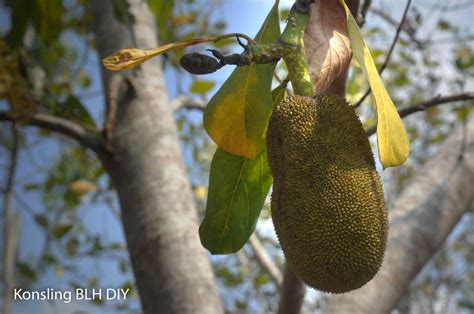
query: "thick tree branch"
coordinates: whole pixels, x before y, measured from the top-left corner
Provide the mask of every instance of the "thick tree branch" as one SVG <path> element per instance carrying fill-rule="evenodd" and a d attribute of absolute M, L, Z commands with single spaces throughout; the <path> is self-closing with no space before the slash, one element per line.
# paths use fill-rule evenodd
<path fill-rule="evenodd" d="M 4 221 L 3 228 L 4 234 L 3 267 L 3 282 L 4 280 L 3 292 L 4 296 L 2 313 L 9 314 L 11 311 L 11 306 L 13 295 L 14 279 L 15 261 L 18 236 L 18 217 L 14 215 L 13 203 L 15 174 L 17 168 L 19 143 L 18 130 L 16 125 L 12 122 L 12 146 L 10 152 L 10 165 L 8 171 L 4 195 L 3 208 Z"/>
<path fill-rule="evenodd" d="M 51 115 L 40 113 L 36 113 L 30 117 L 28 124 L 66 136 L 75 140 L 84 146 L 92 150 L 101 155 L 105 154 L 104 146 L 99 136 L 88 131 L 81 126 L 69 120 Z M 0 112 L 0 121 L 14 121 L 10 115 L 6 112 Z"/>
<path fill-rule="evenodd" d="M 347 294 L 331 297 L 325 309 L 326 313 L 389 313 L 398 303 L 417 274 L 441 245 L 465 212 L 472 207 L 474 200 L 474 190 L 471 185 L 474 180 L 474 128 L 468 128 L 466 139 L 463 139 L 462 130 L 458 127 L 440 147 L 438 153 L 423 166 L 395 202 L 389 205 L 389 218 L 390 224 L 388 245 L 385 259 L 381 269 L 374 279 L 362 288 Z M 462 148 L 464 140 L 467 140 L 463 158 L 459 158 L 459 154 Z M 471 125 L 474 121 L 472 117 L 465 125 Z"/>
<path fill-rule="evenodd" d="M 270 277 L 276 285 L 277 287 L 281 287 L 283 276 L 280 270 L 273 261 L 262 244 L 255 232 L 249 239 L 249 243 L 253 250 L 257 261 L 261 267 L 267 271 Z"/>
<path fill-rule="evenodd" d="M 466 92 L 459 94 L 442 97 L 439 95 L 433 98 L 398 110 L 401 118 L 403 118 L 411 114 L 421 111 L 425 110 L 432 107 L 453 102 L 461 101 L 474 100 L 474 92 Z M 366 134 L 369 136 L 373 135 L 376 131 L 377 124 L 366 130 Z"/>
<path fill-rule="evenodd" d="M 395 36 L 389 49 L 384 62 L 379 70 L 379 74 L 383 74 L 382 73 L 386 68 L 389 62 L 399 38 L 400 34 L 405 23 L 408 12 L 411 4 L 411 0 L 408 0 L 406 4 L 404 12 L 400 21 L 397 28 Z M 371 91 L 370 87 L 353 107 L 357 107 L 361 105 L 362 103 L 371 92 Z"/>

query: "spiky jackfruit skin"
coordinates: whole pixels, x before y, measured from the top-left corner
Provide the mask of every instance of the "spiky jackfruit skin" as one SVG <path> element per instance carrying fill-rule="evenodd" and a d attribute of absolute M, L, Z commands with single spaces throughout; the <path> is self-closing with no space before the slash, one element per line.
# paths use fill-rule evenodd
<path fill-rule="evenodd" d="M 273 111 L 267 133 L 267 144 L 269 165 L 274 179 L 271 203 L 272 217 L 278 238 L 286 258 L 294 272 L 308 285 L 322 291 L 333 293 L 343 293 L 361 287 L 375 276 L 382 263 L 387 239 L 387 217 L 382 186 L 376 169 L 373 155 L 367 137 L 359 120 L 354 111 L 343 98 L 336 96 L 317 96 L 313 98 L 298 96 L 292 96 L 282 101 Z"/>

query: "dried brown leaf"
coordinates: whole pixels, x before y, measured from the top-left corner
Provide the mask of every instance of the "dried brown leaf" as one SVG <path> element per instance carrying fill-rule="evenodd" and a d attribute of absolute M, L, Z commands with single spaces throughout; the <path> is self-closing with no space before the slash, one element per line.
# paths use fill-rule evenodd
<path fill-rule="evenodd" d="M 314 85 L 316 93 L 325 93 L 331 86 L 337 78 L 344 74 L 349 65 L 351 59 L 352 53 L 347 27 L 347 18 L 343 7 L 338 0 L 316 0 L 311 6 L 311 15 L 305 33 L 304 43 L 311 79 Z"/>

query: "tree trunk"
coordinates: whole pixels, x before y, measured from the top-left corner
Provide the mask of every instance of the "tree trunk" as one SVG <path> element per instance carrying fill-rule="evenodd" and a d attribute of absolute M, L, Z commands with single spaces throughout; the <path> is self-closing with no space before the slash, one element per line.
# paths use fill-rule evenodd
<path fill-rule="evenodd" d="M 330 297 L 325 312 L 332 313 L 389 313 L 398 303 L 405 293 L 410 283 L 422 268 L 441 245 L 465 212 L 473 206 L 474 198 L 474 190 L 472 186 L 474 179 L 474 137 L 473 118 L 464 127 L 471 126 L 463 137 L 461 128 L 452 133 L 440 148 L 438 153 L 424 165 L 395 202 L 391 204 L 389 214 L 390 224 L 388 245 L 385 260 L 380 271 L 373 280 L 363 287 L 351 293 Z M 465 146 L 463 157 L 459 158 L 464 140 Z"/>
<path fill-rule="evenodd" d="M 122 72 L 113 75 L 123 75 L 123 80 L 119 80 L 122 96 L 110 94 L 113 82 L 111 71 L 103 71 L 103 84 L 109 100 L 108 105 L 112 106 L 112 97 L 118 97 L 117 117 L 112 120 L 113 128 L 110 147 L 114 155 L 103 161 L 117 189 L 121 205 L 123 224 L 138 289 L 145 313 L 222 313 L 222 308 L 218 296 L 213 272 L 208 257 L 198 238 L 197 214 L 180 149 L 178 136 L 172 111 L 168 104 L 165 83 L 160 63 L 156 60 L 148 62 L 138 70 Z M 112 0 L 96 0 L 91 2 L 97 46 L 101 59 L 122 48 L 134 46 L 134 39 L 140 48 L 156 47 L 158 43 L 155 23 L 146 1 L 138 0 L 128 1 L 134 22 L 128 26 L 120 23 L 114 18 Z"/>

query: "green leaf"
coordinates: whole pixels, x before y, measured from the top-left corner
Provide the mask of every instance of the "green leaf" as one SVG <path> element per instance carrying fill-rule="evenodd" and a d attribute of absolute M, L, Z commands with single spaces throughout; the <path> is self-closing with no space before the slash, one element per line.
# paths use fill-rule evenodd
<path fill-rule="evenodd" d="M 226 286 L 230 287 L 234 287 L 242 283 L 243 281 L 243 277 L 239 274 L 235 274 L 228 269 L 230 268 L 225 267 L 221 267 L 216 270 L 216 274 L 222 281 Z"/>
<path fill-rule="evenodd" d="M 218 148 L 215 154 L 211 165 L 208 197 L 205 217 L 200 227 L 199 232 L 202 244 L 213 254 L 226 254 L 238 251 L 246 242 L 254 230 L 261 210 L 272 181 L 268 166 L 266 150 L 253 159 L 248 159 L 228 153 Z"/>
<path fill-rule="evenodd" d="M 290 8 L 281 10 L 280 15 L 280 20 L 283 22 L 287 20 L 289 16 L 290 12 Z"/>
<path fill-rule="evenodd" d="M 234 154 L 249 158 L 253 158 L 264 149 L 265 133 L 272 108 L 271 85 L 275 64 L 253 65 L 236 68 L 217 93 L 213 96 L 204 112 L 204 125 L 208 133 L 221 149 Z M 280 34 L 278 15 L 278 1 L 276 1 L 255 39 L 258 43 L 271 43 L 276 41 Z"/>
<path fill-rule="evenodd" d="M 62 278 L 64 274 L 64 268 L 62 266 L 58 265 L 55 267 L 54 268 L 56 277 L 58 278 Z"/>
<path fill-rule="evenodd" d="M 211 165 L 208 196 L 205 217 L 200 227 L 199 232 L 202 244 L 213 254 L 227 254 L 236 252 L 243 246 L 254 231 L 259 216 L 269 190 L 272 180 L 267 160 L 266 149 L 254 159 L 249 159 L 228 153 L 218 148 L 215 153 Z M 272 91 L 273 105 L 277 104 L 284 98 L 286 83 L 282 83 Z"/>
<path fill-rule="evenodd" d="M 66 245 L 66 249 L 68 256 L 73 256 L 76 254 L 79 247 L 79 242 L 77 238 L 73 238 L 69 239 Z"/>
<path fill-rule="evenodd" d="M 154 14 L 156 18 L 157 27 L 160 31 L 160 41 L 165 43 L 171 41 L 174 30 L 169 29 L 170 19 L 173 15 L 173 9 L 175 4 L 175 0 L 148 0 L 148 4 L 151 10 Z"/>
<path fill-rule="evenodd" d="M 37 276 L 37 274 L 35 270 L 29 265 L 25 263 L 19 262 L 17 262 L 17 269 L 20 275 L 24 278 L 32 281 L 36 280 Z"/>
<path fill-rule="evenodd" d="M 41 40 L 47 43 L 50 43 L 56 40 L 59 36 L 63 28 L 63 21 L 62 21 L 64 10 L 61 0 L 36 0 L 29 2 L 33 10 L 32 18 L 34 27 L 38 33 Z"/>
<path fill-rule="evenodd" d="M 134 288 L 133 282 L 127 281 L 123 283 L 121 287 L 122 291 L 128 291 L 127 293 L 127 297 L 131 296 L 133 292 Z"/>
<path fill-rule="evenodd" d="M 282 82 L 282 83 L 277 86 L 277 87 L 273 89 L 272 93 L 273 107 L 275 107 L 280 101 L 284 99 L 286 92 L 286 90 L 287 82 Z"/>
<path fill-rule="evenodd" d="M 11 18 L 12 20 L 11 25 L 12 25 L 7 37 L 8 44 L 12 49 L 16 49 L 22 45 L 23 37 L 30 17 L 32 13 L 29 4 L 29 0 L 16 0 L 11 2 Z"/>
<path fill-rule="evenodd" d="M 399 115 L 379 75 L 373 60 L 369 49 L 363 38 L 357 23 L 350 12 L 343 0 L 341 0 L 346 12 L 349 35 L 354 56 L 368 80 L 372 91 L 374 105 L 377 113 L 377 137 L 380 160 L 384 168 L 397 166 L 405 162 L 409 154 L 410 149 L 409 140 L 406 131 Z"/>
<path fill-rule="evenodd" d="M 445 31 L 450 29 L 451 28 L 451 24 L 446 20 L 445 21 L 444 19 L 439 21 L 437 26 L 440 30 L 444 30 Z"/>
<path fill-rule="evenodd" d="M 95 123 L 87 109 L 86 109 L 78 98 L 72 95 L 69 95 L 65 102 L 58 106 L 57 106 L 55 114 L 61 117 L 73 120 L 80 123 L 84 125 L 95 129 L 96 127 Z"/>
<path fill-rule="evenodd" d="M 42 259 L 45 263 L 53 265 L 58 263 L 58 261 L 56 257 L 54 255 L 50 254 L 47 254 L 43 255 Z"/>
<path fill-rule="evenodd" d="M 208 92 L 214 87 L 215 83 L 214 81 L 204 80 L 197 80 L 193 82 L 190 89 L 192 93 L 200 94 L 204 94 Z"/>
<path fill-rule="evenodd" d="M 46 228 L 48 225 L 48 219 L 45 215 L 41 214 L 37 214 L 36 216 L 35 214 L 35 222 L 40 226 L 44 228 Z"/>
<path fill-rule="evenodd" d="M 74 224 L 68 223 L 66 224 L 59 224 L 55 226 L 54 231 L 54 235 L 57 239 L 61 239 L 63 237 L 72 229 L 73 225 Z"/>

